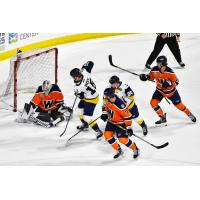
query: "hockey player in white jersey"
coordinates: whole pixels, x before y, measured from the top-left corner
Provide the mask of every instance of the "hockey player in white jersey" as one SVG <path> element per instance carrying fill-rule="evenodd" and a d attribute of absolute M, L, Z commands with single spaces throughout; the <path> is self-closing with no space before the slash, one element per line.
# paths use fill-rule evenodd
<path fill-rule="evenodd" d="M 110 85 L 109 87 L 113 88 L 116 95 L 123 100 L 128 107 L 128 108 L 131 113 L 133 118 L 136 123 L 141 126 L 144 135 L 147 135 L 148 131 L 145 121 L 140 117 L 137 105 L 136 105 L 134 97 L 134 93 L 130 86 L 126 84 L 123 84 L 120 80 L 116 75 L 113 75 L 109 80 Z"/>
<path fill-rule="evenodd" d="M 74 88 L 75 96 L 77 96 L 80 100 L 79 104 L 78 105 L 78 114 L 82 124 L 77 126 L 77 129 L 82 129 L 84 130 L 89 128 L 89 125 L 95 131 L 97 135 L 97 139 L 101 138 L 103 135 L 102 131 L 100 130 L 98 125 L 96 122 L 92 123 L 91 123 L 93 119 L 92 118 L 95 108 L 99 100 L 99 95 L 96 89 L 96 85 L 95 84 L 92 80 L 90 76 L 94 64 L 92 61 L 88 61 L 87 63 L 83 65 L 81 69 L 77 68 L 72 69 L 70 73 L 71 77 L 73 77 L 74 81 Z"/>

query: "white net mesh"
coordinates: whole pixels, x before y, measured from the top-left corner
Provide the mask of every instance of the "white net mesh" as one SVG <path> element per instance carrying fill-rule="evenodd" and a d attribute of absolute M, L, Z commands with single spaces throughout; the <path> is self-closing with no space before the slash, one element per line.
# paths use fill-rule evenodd
<path fill-rule="evenodd" d="M 12 58 L 10 61 L 10 68 L 9 75 L 7 79 L 4 83 L 0 85 L 0 109 L 5 108 L 5 104 L 9 104 L 9 106 L 11 110 L 13 105 L 14 99 L 14 71 L 16 60 L 18 60 L 17 65 L 17 101 L 20 102 L 20 96 L 21 96 L 25 93 L 34 93 L 39 85 L 41 85 L 44 80 L 49 80 L 53 83 L 55 83 L 56 57 L 56 49 L 51 49 L 47 50 L 47 49 L 43 50 L 39 49 L 37 50 L 18 54 L 17 56 Z"/>

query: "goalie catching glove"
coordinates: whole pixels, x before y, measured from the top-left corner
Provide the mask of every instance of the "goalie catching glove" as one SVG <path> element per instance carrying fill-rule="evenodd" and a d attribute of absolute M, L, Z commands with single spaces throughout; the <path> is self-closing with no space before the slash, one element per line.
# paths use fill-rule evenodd
<path fill-rule="evenodd" d="M 58 110 L 58 112 L 63 113 L 63 114 L 67 112 L 72 113 L 73 113 L 73 109 L 72 108 L 67 106 L 64 104 L 62 104 Z"/>

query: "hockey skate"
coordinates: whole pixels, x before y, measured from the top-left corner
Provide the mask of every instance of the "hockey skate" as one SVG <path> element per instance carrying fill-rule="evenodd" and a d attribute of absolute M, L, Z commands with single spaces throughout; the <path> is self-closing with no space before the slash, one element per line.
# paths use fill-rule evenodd
<path fill-rule="evenodd" d="M 139 155 L 139 148 L 138 150 L 137 146 L 135 150 L 133 150 L 133 158 L 136 159 Z"/>
<path fill-rule="evenodd" d="M 166 113 L 164 115 L 159 118 L 161 119 L 157 121 L 154 123 L 158 126 L 167 126 Z"/>
<path fill-rule="evenodd" d="M 191 113 L 189 113 L 188 116 L 191 120 L 191 121 L 195 123 L 196 121 L 196 117 Z"/>
<path fill-rule="evenodd" d="M 143 133 L 143 135 L 146 136 L 148 132 L 147 125 L 146 124 L 142 127 Z"/>
<path fill-rule="evenodd" d="M 103 135 L 103 133 L 100 129 L 96 131 L 97 135 L 96 136 L 97 140 L 101 140 L 101 139 Z"/>
<path fill-rule="evenodd" d="M 123 150 L 122 152 L 121 146 L 117 151 L 117 152 L 114 156 L 113 158 L 116 159 L 123 155 Z"/>

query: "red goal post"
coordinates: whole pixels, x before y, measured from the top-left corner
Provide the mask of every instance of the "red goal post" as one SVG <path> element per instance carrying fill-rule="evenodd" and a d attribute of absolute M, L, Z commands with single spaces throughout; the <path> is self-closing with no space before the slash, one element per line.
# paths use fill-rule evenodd
<path fill-rule="evenodd" d="M 19 94 L 22 93 L 34 93 L 39 85 L 41 85 L 44 80 L 49 80 L 53 83 L 57 84 L 58 80 L 58 48 L 52 48 L 50 49 L 39 49 L 32 51 L 17 54 L 17 56 L 11 59 L 10 64 L 10 68 L 9 75 L 6 81 L 0 89 L 0 104 L 2 102 L 6 103 L 7 99 L 13 98 L 13 102 L 9 103 L 9 107 L 13 107 L 13 111 L 15 112 L 17 111 Z"/>

